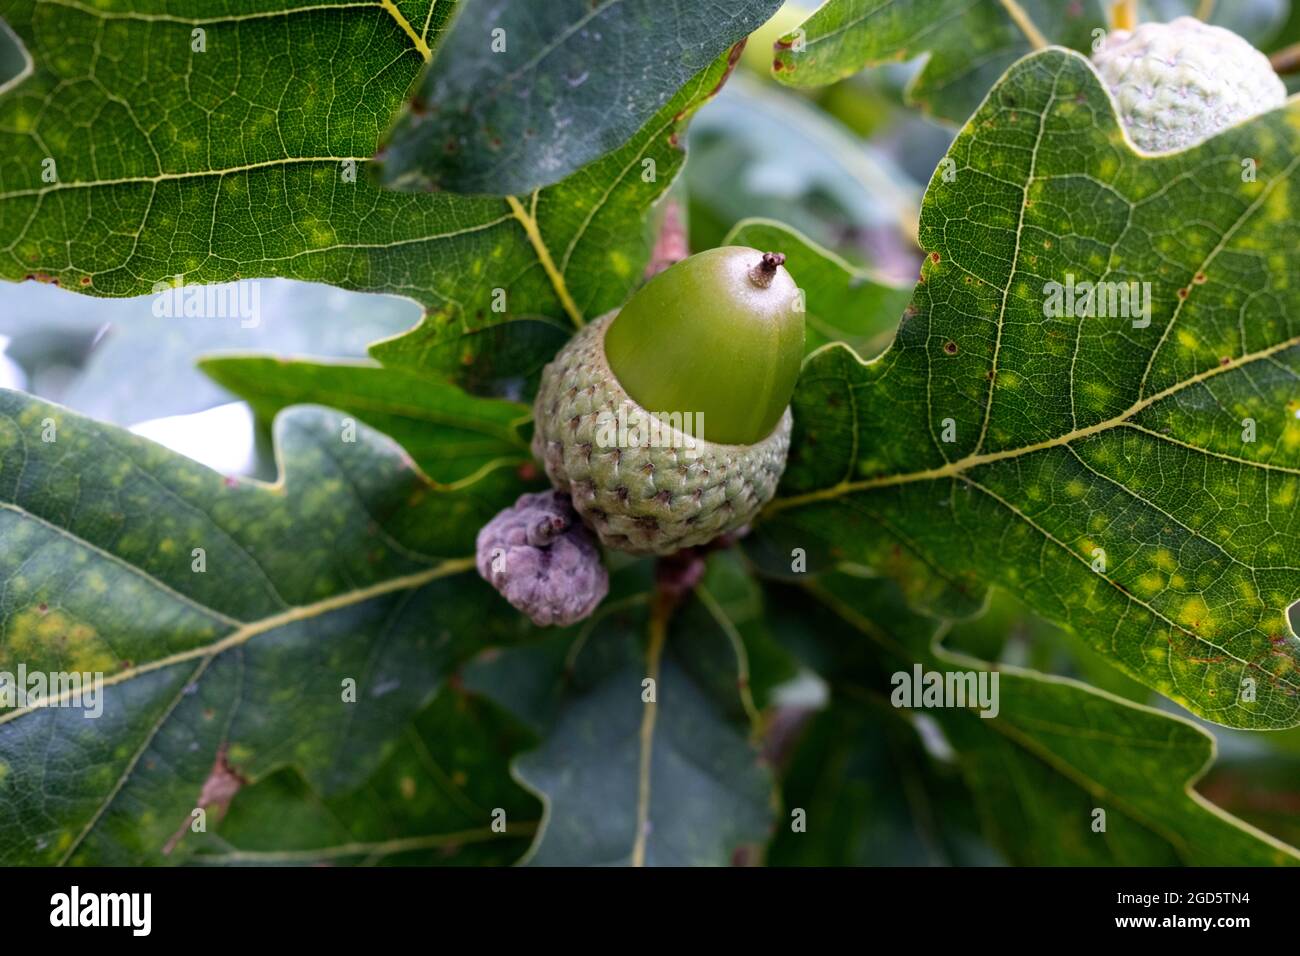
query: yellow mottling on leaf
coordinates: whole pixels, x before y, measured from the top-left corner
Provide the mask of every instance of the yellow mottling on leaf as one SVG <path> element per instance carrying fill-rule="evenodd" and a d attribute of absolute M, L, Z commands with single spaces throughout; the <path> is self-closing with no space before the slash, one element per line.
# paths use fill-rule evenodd
<path fill-rule="evenodd" d="M 628 276 L 633 272 L 632 265 L 625 254 L 616 250 L 609 253 L 609 261 L 611 269 L 617 274 L 621 276 Z"/>
<path fill-rule="evenodd" d="M 252 759 L 253 753 L 250 749 L 241 744 L 232 744 L 229 748 L 227 754 L 227 759 L 229 763 L 237 765 L 246 763 Z"/>
<path fill-rule="evenodd" d="M 60 669 L 95 672 L 110 672 L 116 669 L 117 659 L 103 642 L 95 629 L 72 618 L 62 610 L 47 607 L 43 612 L 38 606 L 32 606 L 14 615 L 9 622 L 8 649 L 15 659 L 39 660 L 57 655 Z"/>
<path fill-rule="evenodd" d="M 1172 572 L 1176 570 L 1178 566 L 1177 560 L 1172 551 L 1166 548 L 1159 548 L 1155 553 L 1153 560 L 1155 565 L 1162 570 L 1166 572 Z"/>
<path fill-rule="evenodd" d="M 1098 382 L 1089 382 L 1084 387 L 1083 391 L 1088 397 L 1096 399 L 1100 403 L 1104 403 L 1112 397 L 1113 391 L 1110 387 Z"/>
<path fill-rule="evenodd" d="M 1136 582 L 1136 588 L 1143 596 L 1152 596 L 1158 593 L 1164 588 L 1165 582 L 1164 576 L 1157 572 L 1152 571 L 1145 574 L 1138 578 Z"/>
<path fill-rule="evenodd" d="M 1296 496 L 1297 482 L 1291 481 L 1280 485 L 1272 498 L 1273 504 L 1282 507 L 1290 507 L 1296 502 Z"/>
<path fill-rule="evenodd" d="M 1069 497 L 1077 499 L 1083 497 L 1087 491 L 1087 487 L 1081 480 L 1073 479 L 1066 484 L 1065 489 L 1066 493 Z"/>
<path fill-rule="evenodd" d="M 1176 615 L 1176 621 L 1202 634 L 1212 633 L 1214 626 L 1208 606 L 1200 595 L 1194 595 L 1184 600 Z"/>
<path fill-rule="evenodd" d="M 1264 205 L 1266 219 L 1275 222 L 1284 222 L 1294 217 L 1288 192 L 1286 178 L 1277 178 L 1271 184 L 1271 189 Z"/>

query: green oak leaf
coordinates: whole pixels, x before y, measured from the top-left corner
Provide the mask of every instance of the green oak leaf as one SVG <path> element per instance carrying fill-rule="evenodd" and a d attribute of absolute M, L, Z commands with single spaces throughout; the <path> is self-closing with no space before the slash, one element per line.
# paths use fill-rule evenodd
<path fill-rule="evenodd" d="M 803 546 L 813 564 L 856 560 L 904 580 L 914 601 L 943 616 L 978 612 L 988 583 L 1003 585 L 1048 619 L 1067 627 L 1130 675 L 1211 721 L 1251 729 L 1276 729 L 1300 723 L 1300 642 L 1288 627 L 1286 609 L 1300 597 L 1300 400 L 1300 305 L 1290 278 L 1298 236 L 1290 204 L 1300 107 L 1290 104 L 1183 153 L 1139 157 L 1117 126 L 1110 100 L 1085 58 L 1052 49 L 1021 61 L 999 84 L 950 149 L 954 179 L 936 173 L 923 204 L 919 239 L 928 259 L 895 343 L 870 363 L 842 345 L 830 345 L 807 359 L 793 404 L 796 430 L 783 488 L 767 510 L 768 554 Z M 1052 284 L 1072 277 L 1138 292 L 1148 283 L 1150 310 L 1109 306 L 1087 319 L 1050 309 Z M 1258 177 L 1242 177 L 1245 156 L 1257 162 Z"/>
<path fill-rule="evenodd" d="M 369 354 L 391 368 L 408 370 L 432 378 L 453 382 L 472 394 L 503 397 L 515 401 L 531 401 L 536 393 L 544 367 L 573 335 L 573 324 L 537 316 L 513 315 L 502 321 L 465 323 L 455 310 L 427 313 L 416 328 L 371 344 Z"/>
<path fill-rule="evenodd" d="M 906 100 L 939 119 L 959 124 L 974 112 L 989 89 L 1015 60 L 1032 50 L 1035 42 L 1060 44 L 1088 54 L 1106 26 L 1104 2 L 1066 2 L 1059 0 L 904 0 L 829 0 L 798 29 L 777 41 L 773 75 L 796 88 L 825 86 L 867 67 L 924 56 L 925 61 L 906 89 Z M 1232 30 L 1257 46 L 1272 38 L 1286 18 L 1286 0 L 1236 0 L 1213 5 L 1208 22 Z M 1138 21 L 1169 21 L 1181 16 L 1204 16 L 1203 0 L 1140 0 Z M 1022 26 L 1017 22 L 1022 12 L 1027 22 Z"/>
<path fill-rule="evenodd" d="M 554 184 L 583 166 L 620 147 L 692 77 L 771 17 L 782 0 L 736 0 L 724 5 L 677 0 L 548 0 L 544 3 L 462 0 L 459 14 L 440 53 L 399 118 L 382 151 L 382 179 L 390 188 L 515 195 Z"/>
<path fill-rule="evenodd" d="M 447 2 L 391 4 L 244 3 L 215 17 L 194 0 L 157 15 L 50 0 L 0 0 L 0 12 L 34 53 L 35 73 L 0 97 L 0 148 L 8 159 L 0 168 L 0 278 L 37 278 L 93 295 L 124 296 L 150 293 L 162 283 L 211 283 L 262 276 L 282 276 L 410 297 L 432 311 L 417 329 L 376 349 L 376 357 L 473 386 L 495 388 L 497 381 L 536 369 L 528 350 L 549 348 L 557 333 L 535 327 L 539 319 L 577 325 L 621 304 L 641 278 L 653 244 L 644 223 L 684 161 L 677 139 L 691 113 L 712 95 L 730 70 L 726 55 L 696 73 L 624 145 L 550 187 L 516 198 L 383 191 L 362 169 L 454 6 Z M 513 318 L 527 322 L 507 370 L 493 353 L 503 348 L 502 337 L 480 334 Z M 94 55 L 106 36 L 116 52 L 108 61 Z M 205 30 L 205 52 L 192 52 L 193 30 Z M 250 61 L 264 65 L 254 73 L 240 67 Z M 488 370 L 471 368 L 485 354 Z"/>
<path fill-rule="evenodd" d="M 654 247 L 653 206 L 667 191 L 685 159 L 677 141 L 688 117 L 716 92 L 731 67 L 723 57 L 697 75 L 623 147 L 590 164 L 559 183 L 520 199 L 472 201 L 508 205 L 512 218 L 506 227 L 510 245 L 499 247 L 454 279 L 455 290 L 441 307 L 431 309 L 415 330 L 372 346 L 371 355 L 388 367 L 402 367 L 454 382 L 478 393 L 530 400 L 541 368 L 572 334 L 572 328 L 620 306 L 641 279 Z"/>
<path fill-rule="evenodd" d="M 684 644 L 695 638 L 689 657 L 691 676 L 700 686 L 711 689 L 712 697 L 724 703 L 728 714 L 736 721 L 748 720 L 752 728 L 760 728 L 765 711 L 780 704 L 782 689 L 801 675 L 797 659 L 773 636 L 768 619 L 769 607 L 764 603 L 762 590 L 750 570 L 733 550 L 717 552 L 708 558 L 704 575 L 675 613 L 670 625 L 670 634 Z M 699 640 L 704 633 L 724 639 Z"/>
<path fill-rule="evenodd" d="M 532 838 L 542 809 L 536 800 L 509 777 L 509 759 L 527 743 L 527 736 L 489 702 L 445 691 L 415 717 L 397 739 L 393 752 L 358 790 L 322 799 L 294 768 L 285 768 L 237 791 L 226 817 L 204 835 L 186 835 L 196 848 L 188 863 L 208 866 L 287 865 L 402 865 L 505 865 L 520 859 Z"/>
<path fill-rule="evenodd" d="M 736 224 L 723 243 L 784 252 L 787 267 L 805 295 L 805 347 L 809 353 L 830 342 L 843 342 L 861 353 L 872 354 L 887 344 L 887 337 L 896 330 L 901 312 L 911 297 L 911 290 L 897 285 L 867 270 L 857 268 L 788 227 L 770 220 L 750 219 Z"/>
<path fill-rule="evenodd" d="M 980 841 L 970 793 L 954 769 L 934 760 L 923 748 L 918 732 L 882 701 L 865 701 L 847 697 L 812 715 L 801 733 L 791 763 L 781 779 L 784 804 L 805 813 L 804 830 L 795 830 L 792 821 L 778 828 L 766 861 L 773 866 L 858 866 L 991 865 L 1001 861 Z"/>
<path fill-rule="evenodd" d="M 1214 760 L 1215 738 L 1189 720 L 1129 702 L 1081 683 L 999 664 L 995 715 L 984 717 L 980 703 L 903 711 L 936 722 L 962 769 L 987 837 L 1017 865 L 1300 865 L 1300 853 L 1233 817 L 1203 798 L 1192 786 Z M 887 706 L 899 691 L 899 674 L 991 671 L 985 663 L 948 652 L 937 643 L 935 622 L 908 609 L 893 582 L 834 572 L 810 584 L 810 593 L 844 620 L 838 632 L 821 618 L 816 634 L 830 649 L 832 693 L 861 695 Z M 1105 831 L 1094 830 L 1097 809 L 1105 811 Z"/>
<path fill-rule="evenodd" d="M 533 460 L 523 428 L 531 422 L 530 409 L 514 402 L 470 397 L 452 385 L 431 380 L 406 371 L 356 363 L 280 359 L 261 356 L 222 356 L 203 359 L 199 366 L 218 383 L 248 401 L 258 418 L 269 423 L 282 410 L 296 404 L 326 404 L 356 416 L 369 426 L 398 441 L 428 476 L 440 483 L 471 485 L 484 475 L 503 468 L 531 468 Z"/>
<path fill-rule="evenodd" d="M 188 818 L 209 775 L 223 757 L 237 773 L 254 781 L 285 765 L 295 766 L 324 797 L 345 793 L 364 783 L 391 750 L 392 738 L 429 699 L 448 670 L 486 644 L 515 640 L 522 622 L 473 571 L 473 540 L 480 525 L 520 490 L 512 471 L 503 468 L 454 491 L 432 486 L 393 442 L 331 410 L 305 407 L 284 414 L 275 423 L 281 476 L 274 485 L 228 479 L 139 437 L 14 392 L 0 392 L 0 653 L 0 671 L 103 673 L 102 713 L 94 720 L 69 707 L 36 707 L 17 699 L 0 711 L 0 863 L 165 863 L 163 848 Z M 345 702 L 346 680 L 355 681 L 355 703 Z M 182 840 L 173 860 L 189 852 Z"/>
<path fill-rule="evenodd" d="M 966 120 L 1008 67 L 1033 47 L 1000 0 L 828 0 L 798 29 L 777 42 L 772 74 L 781 82 L 799 87 L 817 87 L 832 83 L 868 67 L 928 54 L 924 65 L 906 88 L 907 99 L 937 117 L 957 124 Z M 1094 30 L 1105 27 L 1100 3 L 1070 3 L 1059 0 L 1019 0 L 1019 5 L 1045 40 L 1083 50 L 1090 49 Z"/>
<path fill-rule="evenodd" d="M 751 740 L 738 695 L 738 660 L 727 636 L 718 628 L 702 633 L 668 632 L 654 622 L 648 595 L 643 593 L 608 599 L 589 622 L 528 645 L 492 652 L 465 668 L 464 684 L 514 711 L 541 736 L 540 746 L 515 760 L 515 777 L 540 796 L 546 805 L 539 834 L 525 861 L 535 865 L 728 865 L 736 852 L 767 841 L 772 820 L 772 782 Z M 719 696 L 715 668 L 724 654 L 731 655 L 731 681 L 725 694 Z M 646 679 L 653 680 L 654 702 L 645 703 Z"/>

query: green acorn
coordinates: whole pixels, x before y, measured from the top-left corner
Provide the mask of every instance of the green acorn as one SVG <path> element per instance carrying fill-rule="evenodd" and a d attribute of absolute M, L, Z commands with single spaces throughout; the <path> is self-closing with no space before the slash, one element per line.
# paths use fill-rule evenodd
<path fill-rule="evenodd" d="M 585 326 L 545 368 L 536 400 L 533 449 L 557 489 L 570 494 L 575 508 L 606 546 L 637 554 L 666 554 L 705 542 L 747 524 L 772 497 L 785 466 L 792 421 L 788 406 L 802 361 L 805 327 L 799 291 L 783 264 L 784 256 L 743 247 L 722 247 L 687 258 L 651 279 L 619 312 L 607 314 Z"/>

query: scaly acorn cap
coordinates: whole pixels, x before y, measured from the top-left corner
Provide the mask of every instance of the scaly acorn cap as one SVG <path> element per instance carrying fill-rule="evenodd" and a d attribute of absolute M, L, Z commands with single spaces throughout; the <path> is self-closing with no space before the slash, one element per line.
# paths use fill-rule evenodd
<path fill-rule="evenodd" d="M 571 495 L 573 506 L 605 546 L 637 554 L 668 555 L 746 526 L 774 495 L 786 463 L 792 426 L 789 402 L 803 357 L 803 317 L 795 284 L 783 267 L 783 255 L 731 246 L 698 254 L 663 272 L 632 297 L 622 311 L 601 316 L 579 331 L 544 369 L 535 401 L 533 448 L 556 489 Z"/>
<path fill-rule="evenodd" d="M 702 252 L 679 262 L 654 277 L 626 303 L 606 332 L 605 349 L 610 368 L 633 400 L 656 416 L 680 413 L 687 422 L 702 414 L 702 437 L 721 444 L 750 445 L 764 438 L 776 427 L 791 398 L 804 352 L 804 319 L 797 286 L 785 267 L 783 254 L 730 245 Z"/>

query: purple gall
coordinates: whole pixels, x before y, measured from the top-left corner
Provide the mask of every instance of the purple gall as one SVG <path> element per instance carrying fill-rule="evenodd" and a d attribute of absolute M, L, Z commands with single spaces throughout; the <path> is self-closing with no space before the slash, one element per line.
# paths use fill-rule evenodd
<path fill-rule="evenodd" d="M 498 514 L 479 531 L 476 544 L 476 562 L 480 575 L 538 626 L 568 625 L 588 617 L 608 592 L 608 576 L 592 533 L 582 523 L 567 494 L 551 491 L 521 495 L 514 505 Z"/>

